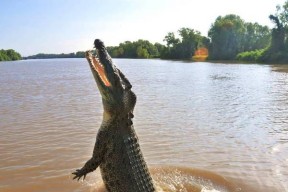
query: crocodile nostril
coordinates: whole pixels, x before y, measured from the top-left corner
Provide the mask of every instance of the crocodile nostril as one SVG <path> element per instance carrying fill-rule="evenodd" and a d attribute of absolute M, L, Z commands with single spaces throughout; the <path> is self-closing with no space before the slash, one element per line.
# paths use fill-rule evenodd
<path fill-rule="evenodd" d="M 101 49 L 100 48 L 104 47 L 104 43 L 99 39 L 95 39 L 94 44 L 95 48 Z"/>

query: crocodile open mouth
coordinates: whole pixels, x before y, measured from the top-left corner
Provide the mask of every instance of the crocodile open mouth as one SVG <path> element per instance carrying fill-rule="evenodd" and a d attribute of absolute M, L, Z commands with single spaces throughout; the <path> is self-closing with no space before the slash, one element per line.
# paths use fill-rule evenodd
<path fill-rule="evenodd" d="M 99 76 L 101 80 L 105 85 L 105 86 L 110 87 L 111 85 L 111 84 L 106 75 L 105 69 L 104 66 L 103 66 L 98 58 L 91 54 L 90 56 L 89 54 L 89 58 L 91 62 L 91 64 L 93 68 L 97 73 Z"/>

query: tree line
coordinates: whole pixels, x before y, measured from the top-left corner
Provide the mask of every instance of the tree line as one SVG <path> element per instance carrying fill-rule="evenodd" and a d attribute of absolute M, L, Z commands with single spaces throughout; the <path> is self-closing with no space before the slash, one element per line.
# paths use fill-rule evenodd
<path fill-rule="evenodd" d="M 257 23 L 246 22 L 241 18 L 238 15 L 232 14 L 217 17 L 211 25 L 207 37 L 202 35 L 199 31 L 189 28 L 180 28 L 177 33 L 169 32 L 164 38 L 165 45 L 158 43 L 152 43 L 147 40 L 127 41 L 121 43 L 117 46 L 106 47 L 111 56 L 115 58 L 151 58 L 174 59 L 191 59 L 193 55 L 201 54 L 203 51 L 208 54 L 208 60 L 236 60 L 258 62 L 288 62 L 288 0 L 284 4 L 284 5 L 276 7 L 277 12 L 273 15 L 267 16 L 275 25 L 274 29 L 270 29 L 266 26 L 263 26 L 256 22 Z M 27 57 L 24 59 L 66 58 L 81 58 L 85 57 L 85 52 L 80 51 L 75 53 L 61 54 L 39 54 Z"/>
<path fill-rule="evenodd" d="M 158 43 L 153 44 L 146 40 L 143 40 L 141 39 L 133 42 L 129 41 L 125 41 L 124 43 L 120 43 L 119 46 L 113 46 L 107 47 L 107 49 L 109 53 L 112 57 L 119 58 L 156 58 L 160 56 L 160 52 L 163 47 L 164 49 L 164 46 Z"/>
<path fill-rule="evenodd" d="M 209 53 L 209 60 L 234 60 L 239 53 L 247 51 L 251 51 L 268 47 L 270 45 L 271 37 L 271 31 L 267 26 L 263 26 L 257 23 L 246 22 L 236 15 L 231 14 L 223 17 L 221 16 L 217 17 L 215 21 L 211 26 L 208 33 L 208 37 L 203 36 L 199 31 L 189 28 L 180 28 L 177 32 L 179 33 L 170 32 L 165 36 L 163 40 L 167 45 L 162 45 L 158 43 L 153 44 L 146 40 L 140 40 L 133 42 L 127 41 L 118 45 L 120 46 L 108 47 L 108 50 L 112 57 L 121 58 L 152 58 L 159 57 L 163 59 L 191 59 L 197 50 L 203 48 L 207 48 Z"/>
<path fill-rule="evenodd" d="M 158 43 L 153 44 L 145 40 L 139 40 L 135 42 L 127 41 L 119 44 L 119 46 L 109 48 L 108 50 L 113 57 L 124 58 L 150 58 L 159 57 L 165 59 L 191 59 L 193 55 L 199 50 L 206 48 L 209 54 L 208 60 L 236 60 L 256 62 L 267 62 L 288 63 L 288 0 L 281 6 L 279 5 L 276 7 L 277 11 L 274 15 L 266 16 L 276 25 L 272 30 L 267 27 L 269 26 L 263 26 L 256 22 L 254 23 L 246 22 L 238 16 L 234 14 L 230 14 L 225 16 L 218 16 L 208 31 L 208 37 L 202 36 L 200 32 L 196 30 L 188 28 L 182 28 L 178 30 L 178 35 L 170 31 L 164 38 L 165 46 Z"/>
<path fill-rule="evenodd" d="M 266 48 L 270 44 L 271 34 L 271 30 L 267 26 L 263 26 L 257 23 L 244 22 L 239 16 L 230 14 L 223 17 L 219 16 L 212 25 L 208 33 L 208 37 L 210 38 L 210 43 L 208 44 L 209 54 L 209 58 L 213 60 L 234 60 L 239 53 L 253 50 Z"/>
<path fill-rule="evenodd" d="M 49 54 L 41 53 L 34 55 L 26 57 L 23 57 L 23 59 L 44 59 L 61 58 L 84 58 L 85 56 L 85 52 L 83 51 L 79 51 L 75 53 L 71 53 L 65 54 L 66 53 L 56 54 Z"/>
<path fill-rule="evenodd" d="M 20 54 L 14 50 L 13 49 L 9 49 L 7 50 L 1 49 L 0 52 L 0 61 L 11 61 L 20 60 L 22 58 Z"/>
<path fill-rule="evenodd" d="M 271 32 L 270 45 L 261 49 L 257 49 L 250 51 L 248 51 L 238 54 L 236 58 L 243 61 L 263 62 L 267 63 L 268 62 L 287 63 L 288 61 L 288 1 L 286 1 L 283 6 L 278 5 L 276 8 L 277 10 L 275 14 L 274 15 L 270 15 L 269 18 L 274 24 L 275 25 Z"/>

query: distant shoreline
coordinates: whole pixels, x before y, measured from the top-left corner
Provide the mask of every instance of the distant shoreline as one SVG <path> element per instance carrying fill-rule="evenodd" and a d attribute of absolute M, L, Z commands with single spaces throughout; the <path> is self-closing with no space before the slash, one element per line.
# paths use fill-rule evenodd
<path fill-rule="evenodd" d="M 222 64 L 249 64 L 270 65 L 288 65 L 288 63 L 284 62 L 261 62 L 263 63 L 257 62 L 251 62 L 235 60 L 208 60 L 210 59 L 203 61 L 195 61 L 192 59 L 170 59 L 152 58 L 115 58 L 115 57 L 112 59 L 141 59 L 145 60 L 154 59 L 158 59 L 172 61 L 192 62 L 196 63 L 197 62 L 217 63 Z M 41 60 L 58 59 L 85 59 L 85 57 L 74 57 L 50 58 L 29 58 L 25 57 L 21 59 L 22 61 L 25 60 Z M 19 59 L 18 61 L 20 61 Z M 8 62 L 7 60 L 6 62 Z"/>

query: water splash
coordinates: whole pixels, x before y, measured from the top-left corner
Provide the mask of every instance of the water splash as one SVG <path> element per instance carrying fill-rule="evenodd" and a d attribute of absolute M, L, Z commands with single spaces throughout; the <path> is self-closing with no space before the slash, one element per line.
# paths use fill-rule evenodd
<path fill-rule="evenodd" d="M 242 191 L 231 182 L 227 180 L 223 177 L 215 173 L 209 171 L 203 170 L 184 167 L 168 166 L 160 166 L 158 167 L 153 167 L 150 169 L 156 188 L 157 192 L 235 192 Z M 97 183 L 93 183 L 87 184 L 90 188 L 90 192 L 106 192 L 99 174 L 97 174 Z"/>

